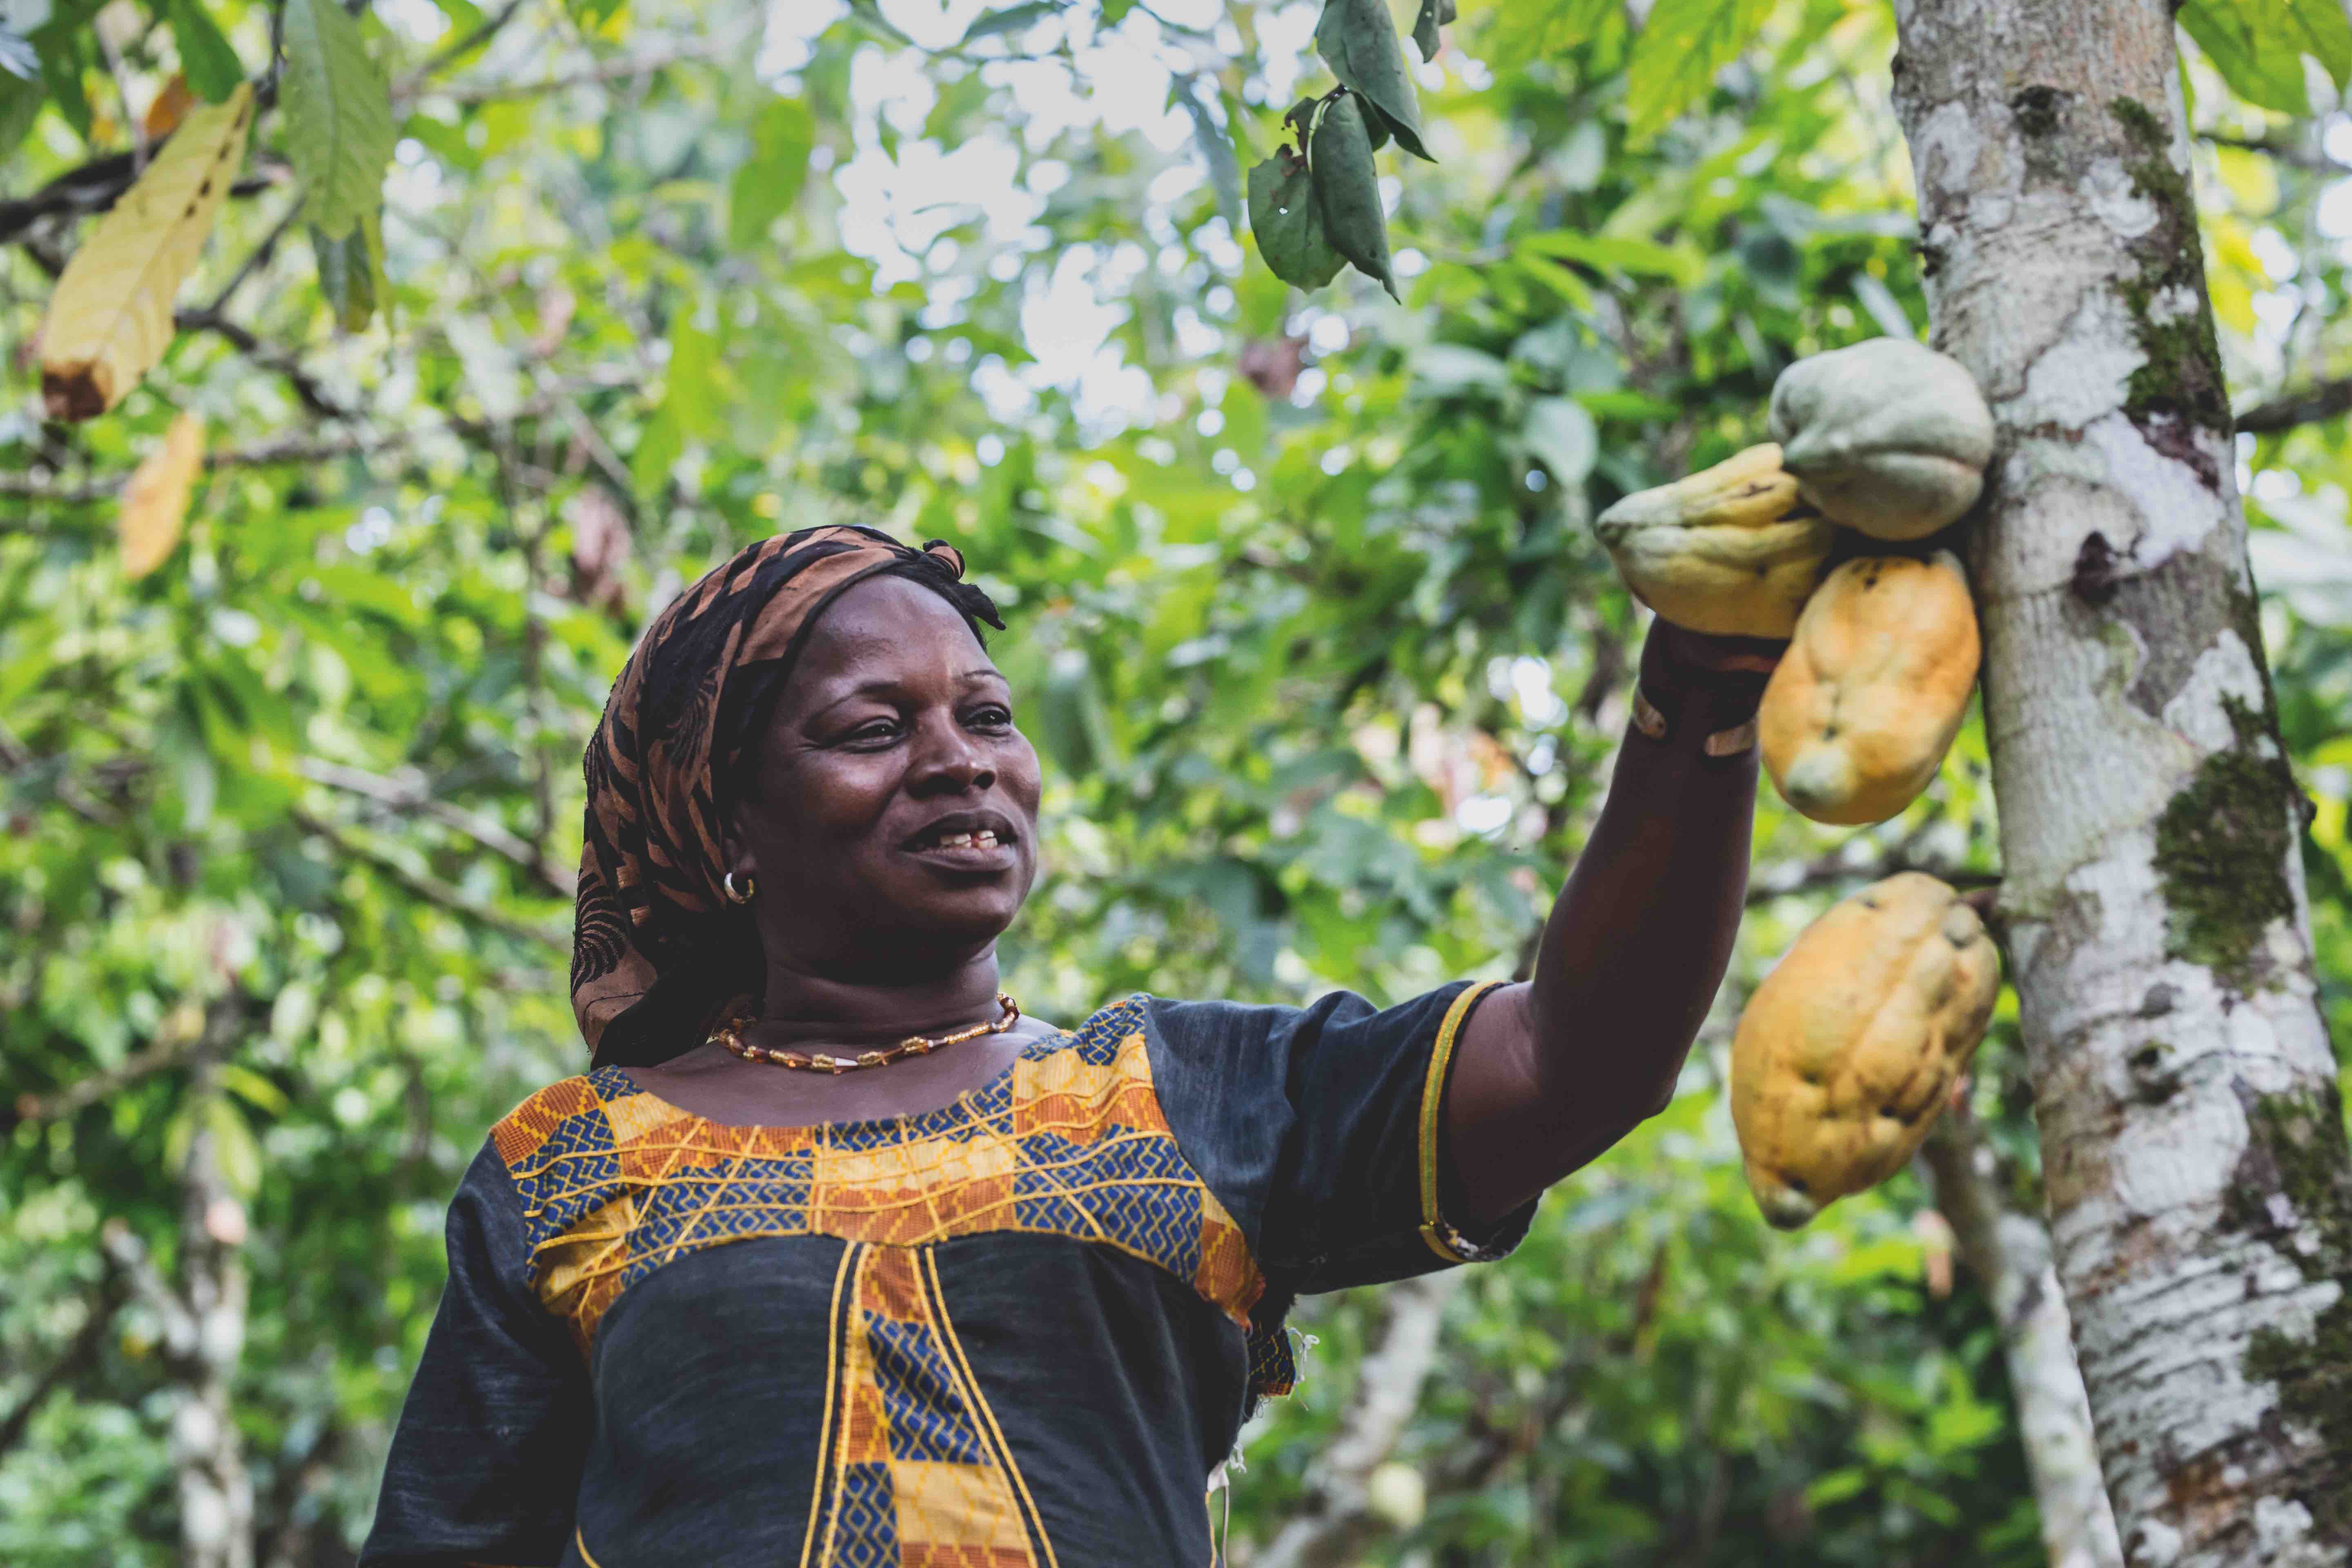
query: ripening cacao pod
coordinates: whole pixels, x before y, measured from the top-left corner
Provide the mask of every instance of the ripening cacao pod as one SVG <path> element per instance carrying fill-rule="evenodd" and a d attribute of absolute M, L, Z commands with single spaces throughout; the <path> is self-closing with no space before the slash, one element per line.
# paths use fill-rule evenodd
<path fill-rule="evenodd" d="M 1802 1226 L 1832 1200 L 1874 1185 L 1902 1167 L 1921 1144 L 1987 1029 L 1999 987 L 1999 958 L 1976 910 L 1942 880 L 1907 871 L 1876 883 L 1836 904 L 1806 930 L 1751 996 L 1739 1020 L 1732 1048 L 1731 1104 L 1749 1186 L 1768 1221 L 1780 1229 Z"/>
<path fill-rule="evenodd" d="M 1595 530 L 1632 591 L 1663 618 L 1701 633 L 1784 638 L 1790 636 L 1828 555 L 1835 530 L 1800 503 L 1795 479 L 1781 467 L 1780 447 L 1767 444 L 1748 448 L 1700 473 L 1622 498 L 1596 520 Z"/>
<path fill-rule="evenodd" d="M 1991 415 L 1970 374 L 1956 362 L 1908 339 L 1881 338 L 1800 360 L 1777 378 L 1769 405 L 1769 428 L 1805 500 L 1832 521 L 1878 539 L 1902 541 L 1923 538 L 1959 519 L 1977 500 L 1994 440 Z"/>
<path fill-rule="evenodd" d="M 1940 550 L 1930 558 L 1864 557 L 1839 565 L 1806 604 L 1791 642 L 1767 687 L 1758 719 L 1763 762 L 1780 795 L 1797 810 L 1818 822 L 1851 826 L 1881 822 L 1900 814 L 1932 781 L 1964 717 L 1979 663 L 1979 639 L 1968 585 L 1958 557 Z"/>

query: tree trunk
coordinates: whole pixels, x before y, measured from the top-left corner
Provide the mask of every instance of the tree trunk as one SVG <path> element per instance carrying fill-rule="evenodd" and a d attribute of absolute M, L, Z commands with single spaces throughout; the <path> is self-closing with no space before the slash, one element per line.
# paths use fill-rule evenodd
<path fill-rule="evenodd" d="M 2352 1184 L 2334 1066 L 2316 1005 L 2293 782 L 2278 738 L 2236 499 L 2230 419 L 2202 271 L 2167 0 L 1899 0 L 1895 100 L 1915 162 L 1935 341 L 1975 373 L 1994 409 L 2000 437 L 1971 546 L 1986 647 L 1984 698 L 2005 864 L 2002 897 L 2040 1124 L 2052 1235 L 2115 1511 L 2135 1565 L 2352 1563 Z"/>
<path fill-rule="evenodd" d="M 1362 1549 L 1383 1528 L 1370 1495 L 1373 1473 L 1390 1458 L 1417 1406 L 1422 1387 L 1435 1363 L 1444 1309 L 1465 1277 L 1458 1268 L 1391 1285 L 1382 1292 L 1383 1321 L 1378 1342 L 1361 1360 L 1356 1390 L 1339 1431 L 1320 1456 L 1308 1500 L 1263 1551 L 1251 1557 L 1252 1568 L 1341 1568 L 1359 1560 Z"/>
<path fill-rule="evenodd" d="M 102 1247 L 160 1321 L 174 1395 L 170 1447 L 177 1480 L 183 1568 L 254 1568 L 254 1501 L 232 1404 L 232 1386 L 247 1331 L 246 1215 L 223 1170 L 210 1105 L 222 1094 L 225 1059 L 247 1021 L 240 993 L 212 1005 L 185 1058 L 190 1074 L 186 1104 L 192 1130 L 181 1171 L 182 1207 L 175 1284 L 155 1267 L 144 1245 L 123 1220 L 110 1220 L 101 1230 Z"/>
<path fill-rule="evenodd" d="M 1989 1299 L 2001 1334 L 2021 1442 L 2036 1496 L 2044 1547 L 2051 1568 L 2122 1568 L 2123 1555 L 2112 1510 L 2103 1486 L 2090 1411 L 2071 1338 L 2071 1326 L 2042 1225 L 2003 1206 L 1984 1166 L 1990 1159 L 1968 1121 L 1957 1114 L 1948 1117 L 1923 1150 L 1938 1208 L 1952 1226 L 1958 1253 Z"/>

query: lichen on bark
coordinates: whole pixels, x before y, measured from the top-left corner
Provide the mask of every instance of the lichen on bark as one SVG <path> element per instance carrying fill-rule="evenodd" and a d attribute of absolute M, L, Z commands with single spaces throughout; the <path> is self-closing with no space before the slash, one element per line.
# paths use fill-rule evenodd
<path fill-rule="evenodd" d="M 2231 416 L 2204 270 L 2193 193 L 2186 177 L 2171 163 L 2169 133 L 2164 120 L 2137 100 L 2118 97 L 2108 105 L 2136 153 L 2126 169 L 2158 214 L 2155 225 L 2128 246 L 2140 272 L 2118 284 L 2117 292 L 2130 313 L 2145 362 L 2128 377 L 2124 413 L 2143 426 L 2152 418 L 2170 416 L 2204 428 L 2228 431 Z M 2163 314 L 2168 297 L 2182 289 L 2194 300 L 2193 310 Z"/>
<path fill-rule="evenodd" d="M 2189 784 L 2172 797 L 2158 821 L 2155 863 L 2167 905 L 2167 955 L 2206 966 L 2224 984 L 2242 995 L 2268 978 L 2267 933 L 2272 921 L 2294 916 L 2295 909 L 2285 865 L 2291 844 L 2288 802 L 2294 786 L 2291 773 L 2278 754 L 2266 717 L 2233 696 L 2221 700 L 2237 737 L 2236 744 L 2206 757 Z"/>
<path fill-rule="evenodd" d="M 2223 1219 L 2242 1228 L 2277 1232 L 2284 1228 L 2268 1208 L 2273 1193 L 2288 1204 L 2295 1232 L 2277 1237 L 2278 1251 L 2294 1261 L 2310 1282 L 2335 1281 L 2340 1293 L 2317 1317 L 2307 1339 L 2268 1326 L 2252 1335 L 2242 1367 L 2249 1379 L 2276 1384 L 2284 1414 L 2316 1433 L 2325 1450 L 2352 1453 L 2352 1179 L 2346 1176 L 2347 1155 L 2341 1097 L 2331 1084 L 2319 1090 L 2248 1098 L 2249 1144 Z M 2352 1480 L 2309 1487 L 2296 1495 L 2311 1513 L 2320 1540 L 2352 1546 Z"/>

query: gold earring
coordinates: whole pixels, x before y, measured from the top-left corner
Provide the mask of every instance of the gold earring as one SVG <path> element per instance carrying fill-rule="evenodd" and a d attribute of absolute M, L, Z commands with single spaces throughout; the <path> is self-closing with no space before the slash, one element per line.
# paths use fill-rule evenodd
<path fill-rule="evenodd" d="M 756 879 L 751 873 L 745 873 L 740 891 L 735 875 L 730 869 L 722 877 L 722 886 L 725 896 L 732 903 L 744 906 L 751 903 L 756 896 Z"/>

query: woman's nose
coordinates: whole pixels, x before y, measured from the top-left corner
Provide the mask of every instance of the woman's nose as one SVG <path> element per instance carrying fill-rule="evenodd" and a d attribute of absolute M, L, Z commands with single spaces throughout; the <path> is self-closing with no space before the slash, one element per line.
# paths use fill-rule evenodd
<path fill-rule="evenodd" d="M 950 724 L 937 728 L 923 726 L 927 733 L 916 751 L 912 784 L 917 790 L 944 793 L 977 793 L 992 787 L 997 776 L 988 755 L 958 725 Z"/>

